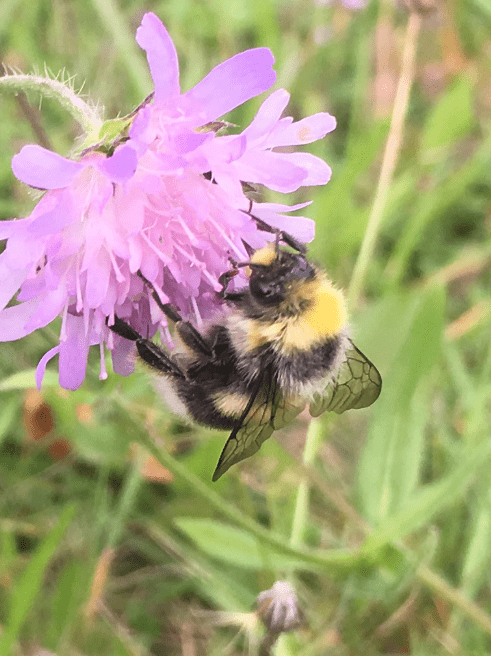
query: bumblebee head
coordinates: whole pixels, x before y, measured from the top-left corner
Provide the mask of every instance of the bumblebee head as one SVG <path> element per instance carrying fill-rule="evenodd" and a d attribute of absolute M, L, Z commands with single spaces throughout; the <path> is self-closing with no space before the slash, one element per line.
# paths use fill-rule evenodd
<path fill-rule="evenodd" d="M 258 250 L 252 255 L 248 266 L 250 273 L 249 290 L 255 301 L 261 305 L 268 306 L 274 306 L 282 303 L 287 297 L 295 283 L 311 280 L 315 277 L 316 270 L 307 260 L 303 253 L 295 253 L 286 251 L 272 245 L 268 245 L 264 248 Z"/>

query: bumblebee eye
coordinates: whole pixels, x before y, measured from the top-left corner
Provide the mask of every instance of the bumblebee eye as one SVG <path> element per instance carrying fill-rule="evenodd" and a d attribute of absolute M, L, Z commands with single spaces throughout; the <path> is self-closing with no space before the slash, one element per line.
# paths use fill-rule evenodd
<path fill-rule="evenodd" d="M 261 295 L 267 298 L 273 296 L 275 292 L 275 289 L 270 286 L 266 285 L 261 285 L 260 288 Z"/>
<path fill-rule="evenodd" d="M 278 283 L 274 283 L 263 280 L 257 277 L 253 277 L 250 282 L 250 289 L 251 293 L 257 300 L 268 303 L 272 303 L 279 302 L 282 297 L 282 292 L 281 287 Z"/>

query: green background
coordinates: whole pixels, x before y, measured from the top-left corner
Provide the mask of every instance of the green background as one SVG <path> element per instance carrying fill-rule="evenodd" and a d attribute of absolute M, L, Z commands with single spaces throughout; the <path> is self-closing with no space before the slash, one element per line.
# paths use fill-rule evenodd
<path fill-rule="evenodd" d="M 318 223 L 310 254 L 349 295 L 354 342 L 376 363 L 384 379 L 383 395 L 371 409 L 326 417 L 311 426 L 305 451 L 306 417 L 269 440 L 255 457 L 233 468 L 215 485 L 210 479 L 226 434 L 181 426 L 158 402 L 145 372 L 98 381 L 98 352 L 91 355 L 86 383 L 76 393 L 59 390 L 53 361 L 39 397 L 32 389 L 34 368 L 42 354 L 57 343 L 58 324 L 18 341 L 0 346 L 0 654 L 111 655 L 255 655 L 263 631 L 251 613 L 256 595 L 284 577 L 295 584 L 306 621 L 300 629 L 282 637 L 274 649 L 278 656 L 491 654 L 491 424 L 490 273 L 491 249 L 491 4 L 486 0 L 435 0 L 436 10 L 412 19 L 401 3 L 371 1 L 362 11 L 310 0 L 173 0 L 147 3 L 69 0 L 3 0 L 0 6 L 0 57 L 10 71 L 50 72 L 105 109 L 106 119 L 129 113 L 152 89 L 146 62 L 133 37 L 144 11 L 154 11 L 166 24 L 179 52 L 182 89 L 189 89 L 215 65 L 245 48 L 268 45 L 275 53 L 279 87 L 292 92 L 288 112 L 297 119 L 326 110 L 338 119 L 338 129 L 308 149 L 330 163 L 334 175 L 326 188 L 306 189 L 288 201 L 315 200 L 306 212 Z M 26 143 L 35 142 L 67 155 L 80 132 L 69 115 L 53 101 L 32 95 L 0 97 L 0 217 L 27 216 L 36 198 L 11 174 L 10 159 Z M 393 110 L 403 51 L 415 47 L 415 72 L 401 83 L 410 93 L 408 106 Z M 255 99 L 226 117 L 243 129 L 253 117 L 261 99 Z M 399 116 L 403 122 L 402 140 L 392 151 L 385 146 Z M 149 476 L 148 449 L 168 468 Z M 393 173 L 385 190 L 380 172 L 393 164 Z"/>

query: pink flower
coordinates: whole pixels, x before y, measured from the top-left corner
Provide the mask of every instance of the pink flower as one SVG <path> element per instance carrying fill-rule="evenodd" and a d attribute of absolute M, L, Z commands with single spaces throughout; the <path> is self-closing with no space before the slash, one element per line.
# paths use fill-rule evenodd
<path fill-rule="evenodd" d="M 356 10 L 365 8 L 370 0 L 341 0 L 341 3 L 347 8 L 351 10 Z M 313 0 L 317 6 L 325 6 L 333 4 L 335 0 Z"/>
<path fill-rule="evenodd" d="M 163 302 L 169 302 L 199 323 L 217 310 L 218 277 L 229 268 L 228 257 L 247 259 L 242 240 L 256 249 L 271 237 L 259 231 L 249 213 L 252 204 L 244 192 L 243 182 L 261 184 L 286 194 L 302 186 L 326 184 L 331 171 L 324 161 L 307 153 L 273 151 L 276 147 L 301 145 L 323 137 L 336 126 L 334 118 L 323 112 L 297 122 L 281 116 L 290 96 L 281 89 L 266 99 L 252 123 L 241 134 L 219 136 L 217 120 L 232 109 L 271 87 L 275 80 L 272 53 L 264 47 L 245 51 L 218 65 L 195 87 L 181 95 L 176 50 L 166 30 L 155 14 L 146 14 L 137 32 L 137 42 L 145 50 L 155 85 L 154 100 L 138 109 L 126 139 L 108 156 L 102 152 L 88 151 L 76 162 L 34 145 L 24 147 L 11 163 L 15 175 L 28 185 L 47 191 L 28 218 L 0 222 L 0 239 L 7 239 L 6 249 L 0 256 L 0 341 L 16 340 L 62 316 L 60 342 L 41 359 L 37 371 L 37 381 L 40 386 L 48 359 L 59 353 L 60 385 L 75 390 L 84 379 L 89 346 L 99 343 L 101 356 L 101 378 L 105 378 L 104 345 L 110 349 L 115 372 L 129 374 L 133 366 L 127 356 L 133 345 L 106 328 L 115 315 L 128 321 L 140 334 L 152 336 L 160 326 L 164 337 L 166 324 L 139 272 L 158 289 Z M 272 203 L 253 203 L 251 214 L 307 242 L 313 238 L 314 226 L 310 219 L 283 215 L 308 204 L 291 206 Z M 20 288 L 17 305 L 5 307 Z"/>

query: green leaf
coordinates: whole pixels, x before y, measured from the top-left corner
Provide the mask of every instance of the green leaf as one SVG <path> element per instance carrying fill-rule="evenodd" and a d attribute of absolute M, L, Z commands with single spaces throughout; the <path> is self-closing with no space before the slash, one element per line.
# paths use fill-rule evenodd
<path fill-rule="evenodd" d="M 368 556 L 381 550 L 386 544 L 393 543 L 430 522 L 434 516 L 460 499 L 476 475 L 480 467 L 488 464 L 491 457 L 491 442 L 489 441 L 468 448 L 462 453 L 456 466 L 444 477 L 435 483 L 429 484 L 420 489 L 408 498 L 405 504 L 381 523 L 376 531 L 369 536 L 361 550 Z"/>
<path fill-rule="evenodd" d="M 440 352 L 445 297 L 443 289 L 436 288 L 420 293 L 416 308 L 409 302 L 405 309 L 413 319 L 410 323 L 403 314 L 398 316 L 401 326 L 406 326 L 408 330 L 390 369 L 384 377 L 382 393 L 373 410 L 373 419 L 359 466 L 358 489 L 361 510 L 370 523 L 376 525 L 404 504 L 417 486 L 423 454 L 424 430 L 428 411 L 429 375 Z"/>
<path fill-rule="evenodd" d="M 483 584 L 488 580 L 491 561 L 491 551 L 489 547 L 491 543 L 491 488 L 489 488 L 489 477 L 485 477 L 483 481 L 479 481 L 484 494 L 478 501 L 477 507 L 472 509 L 473 518 L 469 525 L 469 536 L 466 550 L 464 554 L 462 569 L 461 584 L 462 590 L 472 599 Z M 488 490 L 484 491 L 486 486 Z"/>
<path fill-rule="evenodd" d="M 67 564 L 58 578 L 56 588 L 53 597 L 51 614 L 47 625 L 45 637 L 45 646 L 53 651 L 57 651 L 60 644 L 74 622 L 82 602 L 86 593 L 86 588 L 81 584 L 86 582 L 86 573 L 84 569 L 85 564 L 77 561 L 72 561 Z"/>
<path fill-rule="evenodd" d="M 262 545 L 254 536 L 239 528 L 214 520 L 208 519 L 180 518 L 174 521 L 178 528 L 196 543 L 198 547 L 208 555 L 223 562 L 245 569 L 287 569 L 294 568 L 303 569 L 305 565 L 302 561 L 276 552 L 268 545 Z"/>
<path fill-rule="evenodd" d="M 446 145 L 464 136 L 469 132 L 474 123 L 473 108 L 472 87 L 469 77 L 463 77 L 455 82 L 446 93 L 437 102 L 429 116 L 422 137 L 422 150 L 428 150 Z"/>
<path fill-rule="evenodd" d="M 74 516 L 76 508 L 72 505 L 65 508 L 58 523 L 50 533 L 45 537 L 31 557 L 25 569 L 13 589 L 10 601 L 10 607 L 8 616 L 0 642 L 0 656 L 8 656 L 12 653 L 11 648 L 14 642 L 18 637 L 23 624 L 27 617 L 41 588 L 45 571 L 52 556 Z"/>
<path fill-rule="evenodd" d="M 127 520 L 137 501 L 138 494 L 142 482 L 141 467 L 139 460 L 140 454 L 138 454 L 134 463 L 127 473 L 124 482 L 122 492 L 120 493 L 118 506 L 114 511 L 109 531 L 108 542 L 108 546 L 113 547 L 118 543 L 124 531 Z"/>
<path fill-rule="evenodd" d="M 15 536 L 11 530 L 6 530 L 3 525 L 0 534 L 0 578 L 4 576 L 12 566 L 16 555 L 17 554 Z"/>
<path fill-rule="evenodd" d="M 2 403 L 0 415 L 0 446 L 3 442 L 8 436 L 11 428 L 18 422 L 20 399 L 16 398 L 11 398 Z"/>
<path fill-rule="evenodd" d="M 385 374 L 392 368 L 393 364 L 410 332 L 421 303 L 421 293 L 392 293 L 373 303 L 353 318 L 354 330 L 353 340 L 360 349 L 376 364 L 378 369 Z M 384 396 L 386 386 L 384 381 Z"/>
<path fill-rule="evenodd" d="M 31 369 L 16 373 L 0 382 L 0 392 L 21 389 L 28 389 L 36 387 L 35 374 L 35 369 Z M 58 375 L 54 372 L 50 371 L 46 371 L 43 380 L 43 386 L 59 386 Z"/>
<path fill-rule="evenodd" d="M 409 214 L 387 265 L 385 280 L 394 287 L 406 273 L 407 264 L 415 249 L 421 236 L 430 224 L 438 219 L 462 197 L 468 187 L 478 180 L 483 171 L 488 171 L 491 159 L 491 131 L 486 136 L 479 146 L 454 174 L 445 178 L 430 192 L 419 194 L 417 201 Z"/>

